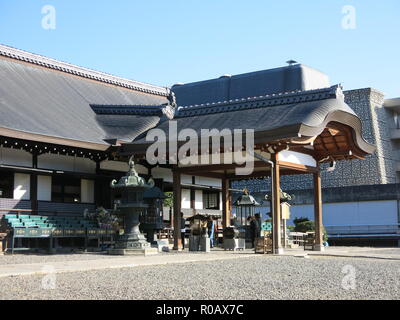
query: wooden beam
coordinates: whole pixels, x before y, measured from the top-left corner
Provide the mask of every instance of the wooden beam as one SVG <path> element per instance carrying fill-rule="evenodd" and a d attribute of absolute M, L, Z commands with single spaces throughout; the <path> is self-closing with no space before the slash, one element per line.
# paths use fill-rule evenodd
<path fill-rule="evenodd" d="M 299 152 L 301 153 L 310 155 L 314 157 L 315 153 L 315 150 L 313 149 L 309 149 L 302 145 L 298 145 L 294 146 L 290 146 L 290 149 L 288 150 L 293 151 Z"/>
<path fill-rule="evenodd" d="M 271 159 L 274 164 L 272 169 L 273 175 L 272 173 L 273 199 L 273 208 L 272 212 L 273 224 L 273 251 L 275 254 L 279 254 L 283 253 L 281 242 L 281 223 L 280 200 L 280 165 L 278 159 L 278 153 L 272 154 Z"/>
<path fill-rule="evenodd" d="M 5 128 L 0 128 L 0 135 L 6 137 L 19 139 L 24 140 L 35 141 L 39 143 L 45 143 L 54 144 L 62 146 L 67 146 L 79 148 L 83 149 L 87 149 L 101 151 L 106 151 L 110 146 L 106 144 L 100 144 L 91 142 L 81 141 L 66 138 L 62 138 L 41 134 L 31 133 L 18 130 L 11 129 Z"/>
<path fill-rule="evenodd" d="M 181 172 L 186 174 L 199 173 L 203 172 L 208 173 L 211 171 L 221 170 L 232 170 L 238 168 L 245 168 L 245 163 L 244 165 L 232 164 L 213 164 L 209 165 L 203 165 L 188 167 L 180 167 L 176 169 Z M 255 161 L 254 163 L 254 167 L 257 168 L 261 167 L 265 167 L 265 163 L 264 163 L 260 161 Z"/>
<path fill-rule="evenodd" d="M 195 190 L 196 189 L 192 188 L 190 190 L 190 207 L 191 209 L 195 209 Z"/>
<path fill-rule="evenodd" d="M 253 178 L 259 178 L 268 177 L 270 176 L 270 172 L 260 171 L 256 172 L 251 173 L 253 174 L 241 176 L 234 174 L 230 174 L 226 175 L 227 178 L 233 180 L 247 180 Z"/>
<path fill-rule="evenodd" d="M 230 226 L 230 216 L 231 218 L 230 211 L 230 194 L 229 190 L 230 186 L 229 187 L 230 182 L 229 179 L 225 178 L 222 181 L 222 212 L 223 210 L 222 217 L 222 222 L 223 228 Z"/>
<path fill-rule="evenodd" d="M 205 177 L 212 178 L 223 179 L 225 174 L 219 173 L 210 172 L 198 171 L 182 172 L 180 171 L 182 174 L 186 174 L 201 177 Z"/>
<path fill-rule="evenodd" d="M 30 195 L 31 207 L 32 211 L 38 214 L 37 209 L 38 211 L 38 176 L 36 172 L 32 172 L 30 176 Z M 37 169 L 38 160 L 38 156 L 36 152 L 32 152 L 32 168 Z"/>
<path fill-rule="evenodd" d="M 279 166 L 283 169 L 289 169 L 291 170 L 304 172 L 308 173 L 312 173 L 317 171 L 319 170 L 315 167 L 300 164 L 290 163 L 292 162 L 279 161 Z"/>
<path fill-rule="evenodd" d="M 321 177 L 319 170 L 313 174 L 314 182 L 314 212 L 315 234 L 315 243 L 314 250 L 319 251 L 323 251 L 324 247 L 323 245 L 322 214 L 322 198 L 321 181 Z"/>
<path fill-rule="evenodd" d="M 174 245 L 173 250 L 182 250 L 181 233 L 181 173 L 174 168 L 172 172 L 173 172 L 173 207 L 174 205 L 173 212 L 173 226 L 174 230 L 173 234 L 174 238 Z"/>

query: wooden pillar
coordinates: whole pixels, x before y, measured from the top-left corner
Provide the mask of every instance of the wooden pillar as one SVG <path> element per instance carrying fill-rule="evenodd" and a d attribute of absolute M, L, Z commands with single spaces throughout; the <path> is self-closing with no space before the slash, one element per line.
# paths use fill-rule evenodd
<path fill-rule="evenodd" d="M 181 231 L 181 176 L 180 172 L 173 168 L 173 222 L 174 234 L 173 232 L 174 238 L 174 245 L 173 250 L 182 250 Z"/>
<path fill-rule="evenodd" d="M 196 190 L 192 187 L 190 190 L 190 208 L 194 210 L 192 211 L 195 212 L 196 206 L 195 201 L 196 203 Z M 192 185 L 195 185 L 196 183 L 195 176 L 192 176 Z"/>
<path fill-rule="evenodd" d="M 282 254 L 283 250 L 281 240 L 281 226 L 280 189 L 280 176 L 279 167 L 278 154 L 276 153 L 271 155 L 272 160 L 274 164 L 272 170 L 271 179 L 272 185 L 273 191 L 272 189 L 273 199 L 272 203 L 273 209 L 272 213 L 273 227 L 273 254 Z"/>
<path fill-rule="evenodd" d="M 195 189 L 191 188 L 190 191 L 190 207 L 191 209 L 195 209 Z"/>
<path fill-rule="evenodd" d="M 323 233 L 322 226 L 323 228 L 322 219 L 322 198 L 321 179 L 320 170 L 319 170 L 313 174 L 314 182 L 314 211 L 315 233 L 315 242 L 314 251 L 324 251 L 323 240 Z"/>
<path fill-rule="evenodd" d="M 222 227 L 225 228 L 229 226 L 230 226 L 231 211 L 230 210 L 230 200 L 229 183 L 229 179 L 223 178 L 222 181 Z"/>
<path fill-rule="evenodd" d="M 100 173 L 100 161 L 96 161 L 96 167 L 95 171 L 96 175 L 95 179 L 94 180 L 94 198 L 96 207 L 98 207 L 104 205 L 102 202 L 102 181 L 96 176 L 99 175 Z M 109 202 L 108 207 L 110 207 L 111 209 L 112 206 Z"/>
<path fill-rule="evenodd" d="M 31 207 L 33 214 L 38 214 L 37 209 L 38 211 L 38 176 L 36 172 L 32 172 L 30 178 L 30 193 Z M 36 152 L 32 152 L 32 166 L 35 170 L 37 167 L 38 159 L 38 155 Z"/>

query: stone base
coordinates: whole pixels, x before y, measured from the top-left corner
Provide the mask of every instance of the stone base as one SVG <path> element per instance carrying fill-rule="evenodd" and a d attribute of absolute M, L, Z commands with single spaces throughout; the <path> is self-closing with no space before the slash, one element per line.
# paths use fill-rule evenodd
<path fill-rule="evenodd" d="M 207 238 L 204 237 L 200 239 L 200 251 L 206 252 L 210 252 L 210 238 L 207 237 Z"/>
<path fill-rule="evenodd" d="M 199 251 L 200 243 L 200 236 L 190 235 L 189 240 L 189 251 L 192 252 Z"/>
<path fill-rule="evenodd" d="M 313 251 L 317 251 L 321 252 L 325 251 L 325 249 L 323 245 L 321 245 L 315 244 L 313 248 Z"/>
<path fill-rule="evenodd" d="M 281 255 L 284 254 L 284 249 L 282 248 L 274 248 L 273 250 L 273 254 L 277 255 Z"/>
<path fill-rule="evenodd" d="M 189 239 L 189 251 L 195 251 L 193 252 L 199 251 L 206 252 L 210 252 L 210 238 L 201 236 L 197 236 L 191 235 Z"/>
<path fill-rule="evenodd" d="M 115 249 L 110 249 L 108 250 L 108 254 L 113 255 L 142 255 L 140 256 L 154 255 L 158 254 L 158 249 L 156 248 L 135 249 L 121 249 L 113 248 Z"/>
<path fill-rule="evenodd" d="M 238 238 L 240 239 L 224 239 L 223 242 L 223 246 L 225 250 L 234 250 L 232 251 L 240 250 L 244 250 L 245 248 L 245 239 L 244 239 Z"/>

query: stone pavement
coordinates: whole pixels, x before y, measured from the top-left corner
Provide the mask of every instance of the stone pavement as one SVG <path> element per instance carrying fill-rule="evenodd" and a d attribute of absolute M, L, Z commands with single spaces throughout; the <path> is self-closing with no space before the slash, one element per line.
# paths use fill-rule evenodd
<path fill-rule="evenodd" d="M 342 257 L 365 258 L 381 259 L 394 260 L 400 260 L 400 248 L 384 248 L 362 247 L 327 247 L 324 252 L 304 251 L 302 252 L 312 256 L 327 256 Z M 286 249 L 286 254 L 291 255 L 291 249 Z"/>
<path fill-rule="evenodd" d="M 94 254 L 92 260 L 73 260 L 68 261 L 68 256 L 62 261 L 55 261 L 42 263 L 16 264 L 6 264 L 0 265 L 0 277 L 42 274 L 47 274 L 51 272 L 59 273 L 66 272 L 84 271 L 119 268 L 124 268 L 144 266 L 194 262 L 224 260 L 241 258 L 258 257 L 252 251 L 238 252 L 226 252 L 222 250 L 217 250 L 210 253 L 190 253 L 186 252 L 174 253 L 162 253 L 157 255 L 145 256 L 111 256 L 97 260 Z"/>
<path fill-rule="evenodd" d="M 96 254 L 93 254 L 93 258 L 79 259 L 79 254 L 75 255 L 73 260 L 68 259 L 68 256 L 62 257 L 62 261 L 51 261 L 36 263 L 0 264 L 0 277 L 18 276 L 40 274 L 47 274 L 51 272 L 57 273 L 122 268 L 156 265 L 207 261 L 225 260 L 254 257 L 254 259 L 263 255 L 254 254 L 252 250 L 248 250 L 235 252 L 216 249 L 210 253 L 193 253 L 185 252 L 161 253 L 158 255 L 146 256 L 127 256 L 119 257 L 102 255 L 102 259 L 96 258 Z M 366 258 L 381 259 L 400 260 L 400 248 L 372 248 L 350 247 L 329 247 L 323 252 L 305 251 L 301 249 L 286 249 L 284 254 L 285 256 L 310 257 L 316 256 Z M 10 256 L 6 258 L 11 260 L 16 256 Z"/>

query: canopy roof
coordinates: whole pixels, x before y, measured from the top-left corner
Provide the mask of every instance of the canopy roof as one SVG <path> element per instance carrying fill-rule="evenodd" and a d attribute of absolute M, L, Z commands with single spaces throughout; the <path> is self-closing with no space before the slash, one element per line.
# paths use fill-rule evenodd
<path fill-rule="evenodd" d="M 165 132 L 168 138 L 170 121 L 176 121 L 178 132 L 183 129 L 194 129 L 200 138 L 202 129 L 216 129 L 220 130 L 227 129 L 254 129 L 256 145 L 261 145 L 285 143 L 297 145 L 313 143 L 313 151 L 315 158 L 321 159 L 329 155 L 333 157 L 348 159 L 355 157 L 362 157 L 373 152 L 375 148 L 363 139 L 361 132 L 361 121 L 354 112 L 344 101 L 344 97 L 340 86 L 336 85 L 328 88 L 284 93 L 244 99 L 237 99 L 224 102 L 205 104 L 179 108 L 173 119 L 160 123 L 156 128 Z M 123 152 L 130 153 L 143 153 L 152 142 L 147 142 L 144 135 L 134 141 L 123 145 Z M 310 154 L 311 150 L 301 150 Z"/>

